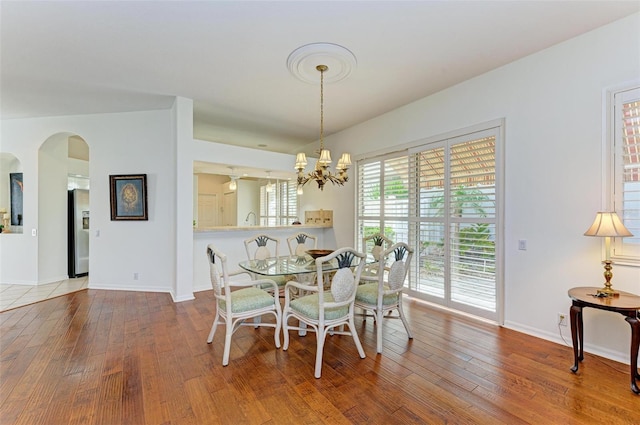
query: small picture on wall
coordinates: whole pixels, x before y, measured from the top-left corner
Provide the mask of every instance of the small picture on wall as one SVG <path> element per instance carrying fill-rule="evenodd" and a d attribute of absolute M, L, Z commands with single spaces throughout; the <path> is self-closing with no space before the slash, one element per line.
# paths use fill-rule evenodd
<path fill-rule="evenodd" d="M 11 225 L 23 226 L 23 215 L 23 173 L 10 173 L 10 191 Z"/>
<path fill-rule="evenodd" d="M 110 183 L 111 217 L 111 221 L 122 220 L 148 220 L 147 201 L 146 174 L 139 174 L 137 175 L 109 175 Z"/>

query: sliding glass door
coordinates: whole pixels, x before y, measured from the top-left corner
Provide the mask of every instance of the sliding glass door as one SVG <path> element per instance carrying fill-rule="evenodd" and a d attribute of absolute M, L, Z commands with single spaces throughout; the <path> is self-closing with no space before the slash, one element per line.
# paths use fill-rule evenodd
<path fill-rule="evenodd" d="M 410 294 L 441 305 L 493 320 L 499 321 L 498 309 L 501 290 L 501 244 L 498 172 L 496 167 L 500 142 L 500 127 L 415 147 L 407 151 L 362 161 L 358 166 L 358 239 L 381 230 L 391 240 L 408 242 L 415 249 L 414 262 L 407 284 Z"/>

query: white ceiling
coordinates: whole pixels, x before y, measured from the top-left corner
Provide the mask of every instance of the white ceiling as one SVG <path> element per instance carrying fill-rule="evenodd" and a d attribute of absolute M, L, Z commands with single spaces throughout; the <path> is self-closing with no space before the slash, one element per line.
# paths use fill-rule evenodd
<path fill-rule="evenodd" d="M 319 138 L 319 86 L 295 79 L 286 67 L 287 56 L 295 49 L 308 43 L 325 42 L 340 44 L 356 54 L 357 67 L 348 79 L 325 86 L 325 135 L 343 129 L 640 10 L 639 1 L 356 1 L 344 2 L 142 1 L 67 1 L 61 2 L 1 1 L 0 6 L 0 113 L 2 119 L 127 111 L 170 108 L 174 95 L 194 99 L 195 137 L 221 142 L 292 153 Z"/>

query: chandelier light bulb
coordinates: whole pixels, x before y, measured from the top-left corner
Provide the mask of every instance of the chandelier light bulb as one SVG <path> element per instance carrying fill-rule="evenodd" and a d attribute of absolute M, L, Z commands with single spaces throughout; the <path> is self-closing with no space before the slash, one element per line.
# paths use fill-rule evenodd
<path fill-rule="evenodd" d="M 237 177 L 238 176 L 234 175 L 235 168 L 233 167 L 229 167 L 230 171 L 231 171 L 230 178 L 231 180 L 229 184 L 229 190 L 234 191 L 237 189 L 237 185 L 236 181 Z"/>

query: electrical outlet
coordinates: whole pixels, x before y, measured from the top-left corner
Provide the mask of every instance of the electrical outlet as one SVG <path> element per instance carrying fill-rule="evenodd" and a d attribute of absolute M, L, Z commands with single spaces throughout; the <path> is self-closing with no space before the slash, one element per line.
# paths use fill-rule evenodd
<path fill-rule="evenodd" d="M 562 313 L 558 313 L 557 320 L 557 324 L 560 326 L 567 326 L 567 319 L 566 314 Z"/>
<path fill-rule="evenodd" d="M 139 275 L 136 271 L 134 274 L 133 272 L 133 278 L 134 280 L 138 280 L 139 279 Z"/>

